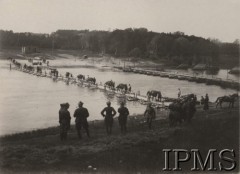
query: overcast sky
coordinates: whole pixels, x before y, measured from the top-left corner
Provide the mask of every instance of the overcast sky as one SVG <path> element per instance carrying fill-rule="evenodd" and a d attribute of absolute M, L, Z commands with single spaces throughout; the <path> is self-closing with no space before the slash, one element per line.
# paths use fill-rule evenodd
<path fill-rule="evenodd" d="M 201 36 L 207 38 L 217 38 L 222 41 L 233 42 L 235 39 L 240 38 L 240 0 L 0 0 L 0 29 L 9 30 L 16 32 L 25 32 L 50 33 L 60 29 L 75 29 L 79 30 L 83 29 L 96 30 L 109 30 L 119 29 L 144 27 L 151 31 L 162 32 L 170 32 L 181 31 L 189 35 Z"/>

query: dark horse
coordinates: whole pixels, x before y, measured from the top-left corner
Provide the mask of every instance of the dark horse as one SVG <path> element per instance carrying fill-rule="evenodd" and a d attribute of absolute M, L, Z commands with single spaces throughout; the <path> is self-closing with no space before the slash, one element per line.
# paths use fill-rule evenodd
<path fill-rule="evenodd" d="M 147 92 L 147 95 L 150 99 L 152 97 L 153 100 L 155 97 L 156 101 L 161 101 L 162 97 L 162 95 L 160 91 L 152 90 Z"/>
<path fill-rule="evenodd" d="M 29 71 L 33 71 L 34 69 L 34 67 L 32 66 L 27 66 L 27 64 L 25 69 Z"/>
<path fill-rule="evenodd" d="M 85 80 L 85 76 L 81 74 L 77 75 L 78 80 Z"/>
<path fill-rule="evenodd" d="M 178 102 L 173 103 L 169 105 L 170 112 L 169 115 L 169 125 L 171 126 L 175 126 L 178 122 L 180 125 L 183 121 L 189 123 L 190 123 L 196 111 L 195 103 L 194 100 L 190 99 L 183 102 L 178 101 Z"/>
<path fill-rule="evenodd" d="M 231 105 L 233 109 L 234 105 L 235 99 L 236 97 L 238 100 L 238 94 L 236 93 L 228 96 L 226 96 L 218 97 L 216 101 L 217 105 L 216 103 L 216 108 L 217 108 L 219 104 L 222 109 L 222 103 L 225 102 L 229 102 L 229 109 Z"/>
<path fill-rule="evenodd" d="M 128 88 L 127 84 L 123 84 L 121 83 L 116 87 L 117 91 L 122 91 L 123 89 L 126 93 L 128 89 Z"/>
<path fill-rule="evenodd" d="M 96 81 L 95 77 L 89 77 L 85 80 L 88 82 L 95 84 L 96 82 Z"/>
<path fill-rule="evenodd" d="M 110 81 L 105 82 L 104 86 L 108 87 L 112 89 L 115 88 L 115 84 L 112 80 Z"/>

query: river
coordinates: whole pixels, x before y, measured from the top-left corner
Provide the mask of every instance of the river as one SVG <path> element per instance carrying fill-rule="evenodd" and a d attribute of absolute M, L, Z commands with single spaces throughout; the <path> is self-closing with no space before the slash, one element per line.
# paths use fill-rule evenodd
<path fill-rule="evenodd" d="M 14 70 L 9 70 L 9 62 L 6 60 L 0 60 L 0 80 L 1 84 L 0 89 L 0 135 L 10 134 L 25 131 L 49 127 L 50 126 L 58 126 L 58 111 L 60 107 L 60 103 L 66 102 L 70 103 L 70 108 L 69 110 L 72 115 L 77 106 L 78 101 L 84 101 L 84 106 L 88 108 L 90 115 L 89 120 L 102 119 L 100 112 L 105 106 L 108 100 L 112 101 L 112 105 L 116 110 L 119 106 L 119 102 L 124 100 L 113 95 L 109 95 L 97 89 L 93 90 L 75 85 L 67 85 L 63 82 L 53 82 L 51 78 L 39 77 Z M 78 74 L 83 74 L 96 78 L 98 83 L 101 82 L 103 83 L 109 80 L 114 80 L 116 84 L 121 83 L 131 84 L 133 91 L 140 91 L 141 95 L 145 95 L 147 91 L 153 89 L 160 90 L 163 96 L 172 97 L 177 97 L 177 88 L 181 88 L 182 94 L 195 93 L 198 98 L 208 93 L 211 101 L 215 101 L 218 96 L 226 95 L 234 93 L 236 91 L 229 89 L 223 89 L 217 86 L 208 86 L 204 84 L 199 84 L 192 82 L 171 79 L 124 72 L 107 68 L 88 68 L 84 67 L 78 68 L 68 68 L 58 68 L 60 73 L 70 72 L 75 76 Z M 131 115 L 144 113 L 145 107 L 147 107 L 137 102 L 125 102 L 130 111 Z M 57 62 L 61 62 L 62 65 L 66 65 L 70 61 L 65 59 Z M 74 123 L 74 119 L 72 119 L 72 124 Z"/>

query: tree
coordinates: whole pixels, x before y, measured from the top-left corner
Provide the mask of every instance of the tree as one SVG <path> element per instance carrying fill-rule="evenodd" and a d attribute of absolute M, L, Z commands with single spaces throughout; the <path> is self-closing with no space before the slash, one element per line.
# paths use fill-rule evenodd
<path fill-rule="evenodd" d="M 135 58 L 137 58 L 141 56 L 141 50 L 139 48 L 135 48 L 133 49 L 129 52 L 129 56 L 131 56 Z"/>

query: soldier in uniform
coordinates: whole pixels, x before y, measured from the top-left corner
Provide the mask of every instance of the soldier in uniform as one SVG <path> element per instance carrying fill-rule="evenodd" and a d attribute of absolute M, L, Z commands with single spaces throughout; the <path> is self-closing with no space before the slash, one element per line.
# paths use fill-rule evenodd
<path fill-rule="evenodd" d="M 155 108 L 153 108 L 151 103 L 149 103 L 144 113 L 144 117 L 148 118 L 147 119 L 147 121 L 149 129 L 152 129 L 152 120 L 156 118 L 156 113 L 154 109 Z"/>
<path fill-rule="evenodd" d="M 127 118 L 129 114 L 129 112 L 128 107 L 127 109 L 124 105 L 124 102 L 121 102 L 121 105 L 119 109 L 118 108 L 119 117 L 118 117 L 120 128 L 121 126 L 121 133 L 124 134 L 125 134 L 127 130 L 126 126 L 127 122 Z"/>
<path fill-rule="evenodd" d="M 88 127 L 89 127 L 87 120 L 87 117 L 89 117 L 89 113 L 87 109 L 83 107 L 83 102 L 80 101 L 78 104 L 79 108 L 76 109 L 74 113 L 74 117 L 77 119 L 75 119 L 76 127 L 79 139 L 81 139 L 82 138 L 81 133 L 82 126 L 84 128 L 86 132 L 88 137 L 90 137 L 89 131 Z"/>
<path fill-rule="evenodd" d="M 179 87 L 178 89 L 178 98 L 182 97 L 181 96 L 181 91 Z"/>
<path fill-rule="evenodd" d="M 129 87 L 128 90 L 130 94 L 131 92 L 131 85 L 129 83 Z"/>
<path fill-rule="evenodd" d="M 70 128 L 70 122 L 71 118 L 70 113 L 68 110 L 68 109 L 70 105 L 67 103 L 63 103 L 65 104 L 60 104 L 59 116 L 60 130 L 60 137 L 61 141 L 63 141 L 67 139 L 67 134 Z"/>
<path fill-rule="evenodd" d="M 209 108 L 209 99 L 208 94 L 206 94 L 204 104 L 204 110 L 208 110 Z"/>
<path fill-rule="evenodd" d="M 114 108 L 112 106 L 111 108 L 111 103 L 109 100 L 107 103 L 107 107 L 106 107 L 101 111 L 101 115 L 105 118 L 104 122 L 105 120 L 106 131 L 108 135 L 111 135 L 112 132 L 113 118 L 116 114 L 116 112 Z"/>

